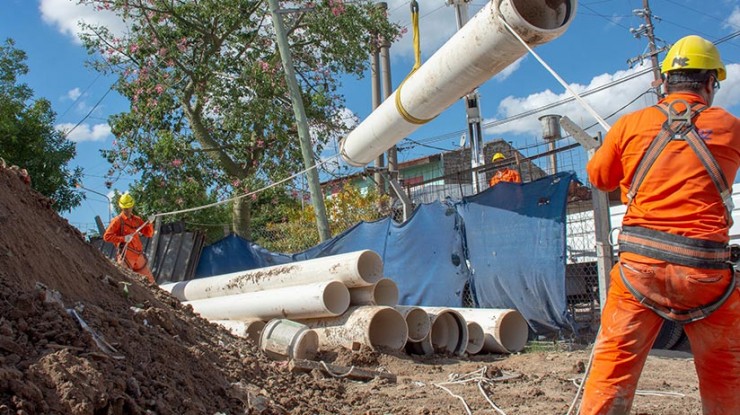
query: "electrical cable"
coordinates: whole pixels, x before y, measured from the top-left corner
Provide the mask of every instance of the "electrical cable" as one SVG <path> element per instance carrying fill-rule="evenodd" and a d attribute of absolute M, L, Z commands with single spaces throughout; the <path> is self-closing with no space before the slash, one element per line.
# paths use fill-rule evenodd
<path fill-rule="evenodd" d="M 92 113 L 102 102 L 105 98 L 113 89 L 113 85 L 112 84 L 108 90 L 105 93 L 96 103 L 86 115 L 73 127 L 62 135 L 62 138 L 66 139 L 69 135 L 89 117 Z"/>

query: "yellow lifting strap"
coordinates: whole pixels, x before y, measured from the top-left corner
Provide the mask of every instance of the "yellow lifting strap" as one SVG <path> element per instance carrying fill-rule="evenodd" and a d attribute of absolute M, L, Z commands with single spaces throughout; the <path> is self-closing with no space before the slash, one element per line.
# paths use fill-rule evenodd
<path fill-rule="evenodd" d="M 434 117 L 427 119 L 422 119 L 412 116 L 403 106 L 401 100 L 401 91 L 404 84 L 421 65 L 420 39 L 419 32 L 419 7 L 416 0 L 412 0 L 410 4 L 411 12 L 411 18 L 413 34 L 413 40 L 415 63 L 411 71 L 401 83 L 398 88 L 395 94 L 395 102 L 398 113 L 409 123 L 420 125 L 431 121 Z"/>

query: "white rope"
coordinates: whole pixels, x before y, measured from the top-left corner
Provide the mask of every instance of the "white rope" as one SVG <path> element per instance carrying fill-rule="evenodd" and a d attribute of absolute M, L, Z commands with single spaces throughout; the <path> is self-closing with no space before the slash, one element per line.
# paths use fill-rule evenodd
<path fill-rule="evenodd" d="M 264 187 L 260 189 L 256 190 L 240 195 L 224 200 L 201 206 L 169 212 L 159 213 L 152 215 L 153 218 L 191 212 L 209 208 L 224 204 L 235 200 L 254 195 L 291 180 L 331 161 L 334 159 L 339 157 L 339 153 L 313 166 L 298 172 L 293 175 Z"/>
<path fill-rule="evenodd" d="M 472 382 L 476 382 L 479 390 L 485 399 L 498 414 L 503 415 L 507 414 L 497 406 L 495 404 L 490 398 L 481 385 L 486 384 L 491 385 L 495 379 L 488 379 L 485 375 L 487 368 L 484 366 L 477 370 L 464 375 L 462 375 L 451 373 L 448 377 L 451 381 L 434 384 L 433 385 L 442 389 L 449 393 L 452 396 L 460 399 L 469 415 L 473 415 L 465 400 L 459 394 L 458 396 L 442 385 L 447 385 L 464 384 Z"/>
<path fill-rule="evenodd" d="M 497 7 L 497 13 L 499 18 L 504 25 L 520 42 L 540 63 L 544 68 L 548 70 L 559 83 L 570 92 L 573 96 L 584 108 L 588 112 L 589 112 L 606 131 L 610 130 L 610 125 L 579 95 L 542 59 L 540 57 L 519 35 L 506 21 L 500 11 L 500 1 Z"/>
<path fill-rule="evenodd" d="M 460 400 L 462 403 L 468 415 L 472 415 L 472 412 L 465 400 L 462 396 L 455 394 L 441 384 L 435 384 L 433 385 L 445 391 L 452 396 Z"/>

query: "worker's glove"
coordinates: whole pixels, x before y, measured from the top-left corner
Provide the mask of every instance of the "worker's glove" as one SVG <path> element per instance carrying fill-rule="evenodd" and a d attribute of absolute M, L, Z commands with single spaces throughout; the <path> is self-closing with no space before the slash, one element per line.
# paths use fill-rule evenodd
<path fill-rule="evenodd" d="M 156 216 L 155 215 L 151 215 L 147 218 L 147 222 L 152 223 L 154 223 L 156 219 Z"/>
<path fill-rule="evenodd" d="M 133 234 L 128 234 L 130 235 L 125 235 L 124 238 L 125 243 L 130 243 L 133 238 Z"/>

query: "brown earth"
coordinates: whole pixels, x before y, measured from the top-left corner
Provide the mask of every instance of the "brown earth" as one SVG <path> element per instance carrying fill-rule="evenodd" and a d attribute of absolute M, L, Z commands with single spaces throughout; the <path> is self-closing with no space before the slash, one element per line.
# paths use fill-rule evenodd
<path fill-rule="evenodd" d="M 146 285 L 144 278 L 118 268 L 85 241 L 80 233 L 52 210 L 48 200 L 31 190 L 14 171 L 0 168 L 0 414 L 395 414 L 565 414 L 578 389 L 572 379 L 581 377 L 588 351 L 540 350 L 509 356 L 490 355 L 465 358 L 439 357 L 425 358 L 369 352 L 327 351 L 320 356 L 328 363 L 392 372 L 398 376 L 397 384 L 382 380 L 360 382 L 316 372 L 292 374 L 284 362 L 271 362 L 253 345 L 202 319 L 163 291 Z M 639 389 L 678 393 L 685 396 L 638 395 L 635 400 L 634 414 L 700 414 L 697 380 L 691 359 L 649 357 Z"/>

